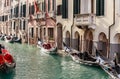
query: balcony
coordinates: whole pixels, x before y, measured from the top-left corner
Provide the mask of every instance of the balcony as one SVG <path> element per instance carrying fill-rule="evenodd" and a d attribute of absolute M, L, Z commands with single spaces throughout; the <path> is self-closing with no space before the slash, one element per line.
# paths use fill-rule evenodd
<path fill-rule="evenodd" d="M 95 15 L 93 14 L 79 14 L 75 15 L 75 22 L 77 26 L 91 26 L 95 25 Z"/>

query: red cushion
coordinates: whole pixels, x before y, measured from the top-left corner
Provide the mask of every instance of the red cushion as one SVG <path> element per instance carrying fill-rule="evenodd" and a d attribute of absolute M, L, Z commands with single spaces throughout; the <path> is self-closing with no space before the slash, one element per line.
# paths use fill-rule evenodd
<path fill-rule="evenodd" d="M 0 55 L 0 65 L 4 64 L 4 60 L 2 55 Z"/>
<path fill-rule="evenodd" d="M 13 62 L 13 57 L 9 54 L 5 54 L 4 58 L 6 62 L 11 63 Z"/>

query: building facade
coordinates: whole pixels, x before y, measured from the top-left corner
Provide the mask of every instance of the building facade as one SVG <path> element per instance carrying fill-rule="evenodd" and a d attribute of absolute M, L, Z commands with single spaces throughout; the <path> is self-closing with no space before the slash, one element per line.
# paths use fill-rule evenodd
<path fill-rule="evenodd" d="M 58 43 L 62 48 L 62 44 L 59 43 L 62 43 L 64 41 L 67 45 L 72 47 L 73 48 L 82 52 L 87 51 L 91 54 L 94 55 L 95 55 L 95 49 L 101 51 L 102 55 L 111 59 L 113 59 L 114 54 L 117 53 L 118 59 L 120 59 L 119 56 L 120 56 L 118 52 L 120 52 L 119 47 L 120 49 L 120 35 L 119 19 L 120 1 L 118 0 L 58 0 L 57 3 L 56 7 L 57 9 L 57 24 L 58 32 L 61 32 L 61 34 L 57 34 L 61 37 L 59 38 L 58 39 Z"/>

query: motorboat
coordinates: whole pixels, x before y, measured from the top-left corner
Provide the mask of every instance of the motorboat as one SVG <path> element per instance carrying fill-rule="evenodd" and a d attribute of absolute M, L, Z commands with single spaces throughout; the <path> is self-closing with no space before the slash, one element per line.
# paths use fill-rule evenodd
<path fill-rule="evenodd" d="M 51 46 L 50 43 L 43 43 L 40 41 L 38 41 L 38 43 L 37 47 L 41 49 L 41 51 L 46 53 L 49 54 L 57 54 L 57 47 Z"/>

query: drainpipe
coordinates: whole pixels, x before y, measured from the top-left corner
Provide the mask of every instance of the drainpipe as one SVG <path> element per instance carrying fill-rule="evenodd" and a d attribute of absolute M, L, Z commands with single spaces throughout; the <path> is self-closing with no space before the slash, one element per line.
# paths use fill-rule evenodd
<path fill-rule="evenodd" d="M 73 32 L 74 22 L 74 16 L 75 16 L 73 12 L 73 22 L 71 26 L 71 45 L 70 45 L 72 49 L 72 38 L 73 34 L 72 36 Z"/>
<path fill-rule="evenodd" d="M 109 59 L 110 47 L 110 41 L 111 31 L 111 27 L 115 25 L 115 0 L 113 0 L 113 25 L 112 23 L 109 27 L 108 33 L 109 31 L 108 36 L 108 54 L 107 55 L 109 56 L 107 56 Z"/>

